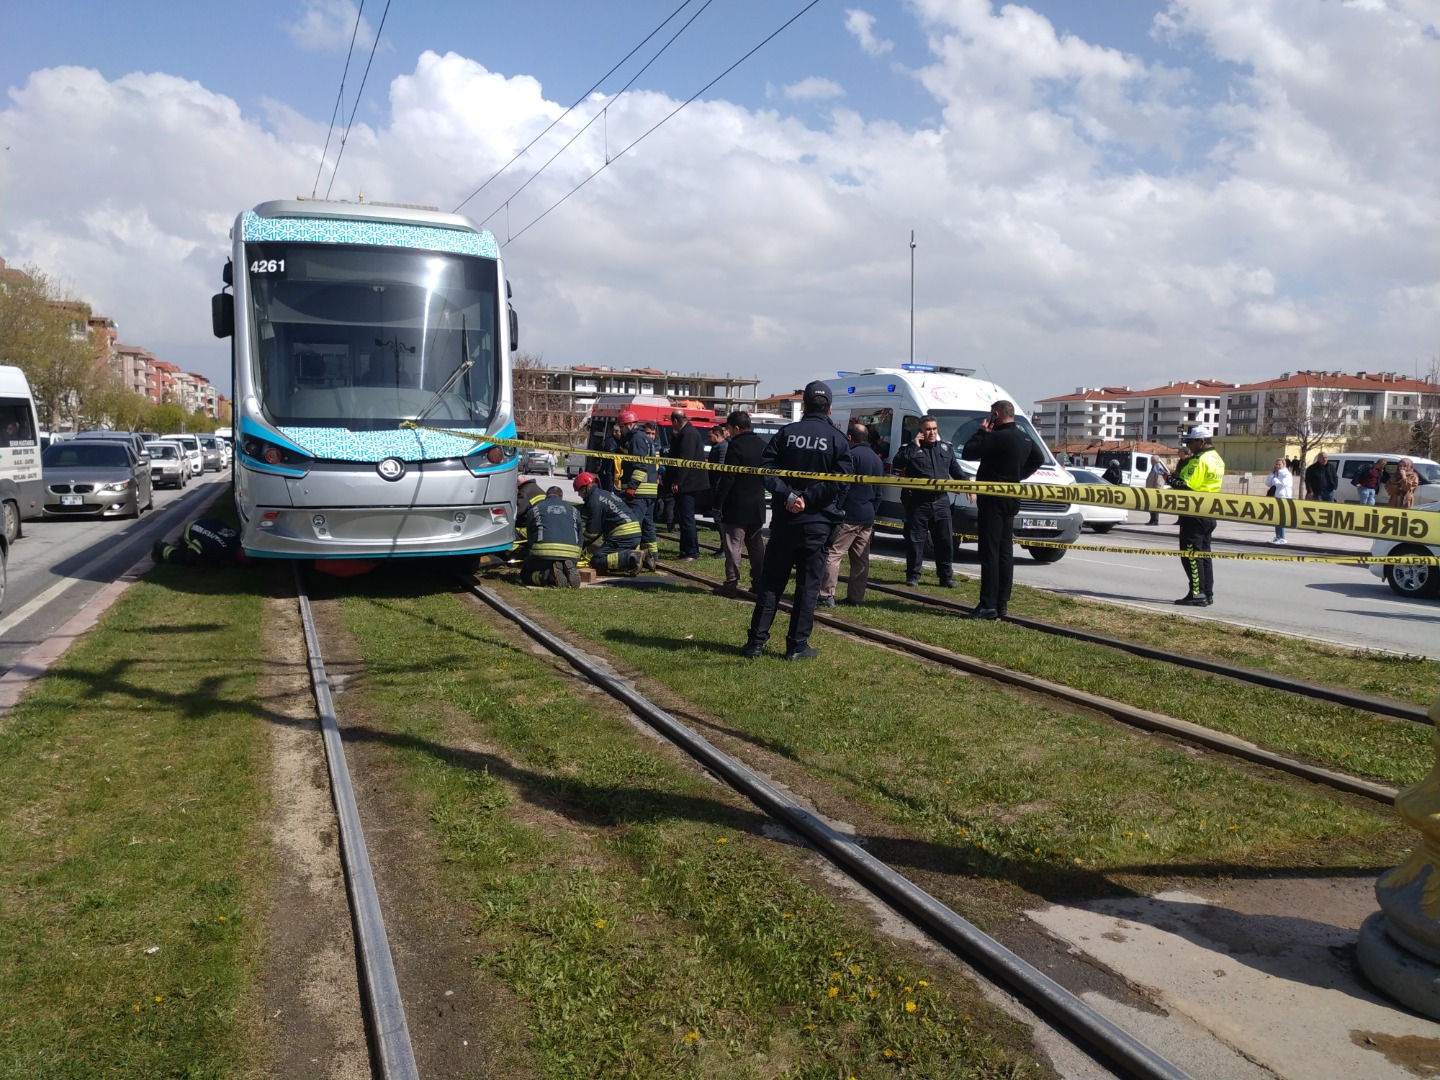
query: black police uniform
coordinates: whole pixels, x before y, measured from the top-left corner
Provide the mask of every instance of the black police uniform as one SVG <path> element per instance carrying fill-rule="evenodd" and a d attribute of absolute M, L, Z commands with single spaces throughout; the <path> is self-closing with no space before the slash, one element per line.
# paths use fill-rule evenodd
<path fill-rule="evenodd" d="M 807 658 L 817 599 L 823 583 L 826 549 L 843 516 L 844 482 L 766 476 L 765 485 L 772 495 L 771 527 L 747 642 L 741 653 L 756 658 L 768 639 L 780 597 L 794 571 L 796 583 L 786 643 L 786 659 Z M 816 382 L 805 387 L 804 402 L 808 413 L 799 421 L 781 428 L 768 445 L 761 458 L 761 468 L 844 475 L 854 472 L 847 438 L 827 418 L 830 394 L 824 383 Z M 796 514 L 788 511 L 791 496 L 803 498 L 806 509 Z"/>
<path fill-rule="evenodd" d="M 979 603 L 974 613 L 980 617 L 999 617 L 1006 613 L 1013 583 L 1013 520 L 1020 507 L 1020 499 L 981 495 L 977 499 L 977 525 L 981 580 Z M 968 460 L 979 460 L 976 481 L 1019 483 L 1034 473 L 1046 461 L 1042 449 L 1013 420 L 996 426 L 988 433 L 980 430 L 966 442 L 962 456 Z"/>
<path fill-rule="evenodd" d="M 575 588 L 580 584 L 577 563 L 582 551 L 582 523 L 578 509 L 556 496 L 549 496 L 541 499 L 532 509 L 530 517 L 530 544 L 520 572 L 522 581 L 531 585 L 551 585 Z"/>
<path fill-rule="evenodd" d="M 923 567 L 924 544 L 928 535 L 934 551 L 937 575 L 942 586 L 953 584 L 953 517 L 949 494 L 902 487 L 901 500 L 906 512 L 905 526 L 907 585 L 918 585 Z M 895 472 L 902 476 L 935 479 L 965 479 L 965 475 L 957 461 L 951 443 L 941 440 L 930 446 L 917 447 L 910 442 L 896 454 L 893 463 Z"/>
<path fill-rule="evenodd" d="M 641 533 L 641 527 L 619 496 L 599 489 L 598 484 L 587 487 L 583 497 L 585 510 L 585 543 L 590 559 L 590 565 L 599 572 L 613 574 L 637 572 L 641 566 L 641 556 L 638 549 Z"/>
<path fill-rule="evenodd" d="M 233 561 L 240 550 L 239 532 L 222 519 L 202 518 L 191 522 L 186 527 L 178 544 L 169 544 L 157 540 L 151 551 L 156 561 L 185 566 L 211 566 Z"/>

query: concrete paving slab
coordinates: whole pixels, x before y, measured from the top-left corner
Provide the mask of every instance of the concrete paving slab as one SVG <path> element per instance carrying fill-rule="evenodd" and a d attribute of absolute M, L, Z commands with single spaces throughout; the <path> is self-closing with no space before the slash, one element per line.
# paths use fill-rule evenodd
<path fill-rule="evenodd" d="M 1035 923 L 1136 986 L 1164 1010 L 1187 1018 L 1208 1034 L 1212 1047 L 1174 1042 L 1168 1025 L 1149 1024 L 1147 1042 L 1197 1078 L 1269 1075 L 1294 1080 L 1401 1080 L 1440 1076 L 1440 1025 L 1390 1002 L 1364 982 L 1353 960 L 1358 925 L 1376 908 L 1372 878 L 1319 879 L 1291 878 L 1220 884 L 1206 896 L 1184 891 L 1097 901 L 1081 907 L 1056 906 L 1027 913 Z M 1245 1072 L 1221 1048 L 1264 1070 L 1257 1074 Z"/>

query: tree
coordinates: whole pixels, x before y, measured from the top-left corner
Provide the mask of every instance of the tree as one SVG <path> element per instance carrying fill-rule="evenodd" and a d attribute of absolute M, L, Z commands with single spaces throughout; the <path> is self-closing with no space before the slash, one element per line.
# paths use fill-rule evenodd
<path fill-rule="evenodd" d="M 532 439 L 572 445 L 576 432 L 584 428 L 587 418 L 584 413 L 577 413 L 571 408 L 569 395 L 562 391 L 550 389 L 550 373 L 539 358 L 520 352 L 514 359 L 512 380 L 515 404 L 515 420 L 518 432 Z"/>
<path fill-rule="evenodd" d="M 1440 451 L 1440 358 L 1432 357 L 1422 380 L 1431 387 L 1430 393 L 1421 393 L 1419 414 L 1411 430 L 1409 453 L 1434 460 L 1436 451 Z"/>
<path fill-rule="evenodd" d="M 97 372 L 90 387 L 81 400 L 77 426 L 89 428 L 103 428 L 132 431 L 141 430 L 143 419 L 151 403 L 148 398 L 134 392 L 125 385 L 118 372 L 106 368 Z"/>
<path fill-rule="evenodd" d="M 95 352 L 88 333 L 89 308 L 64 294 L 57 284 L 35 266 L 27 266 L 22 273 L 7 274 L 0 284 L 0 363 L 19 367 L 26 373 L 43 426 L 52 429 L 77 420 L 81 403 L 94 381 Z"/>
<path fill-rule="evenodd" d="M 1403 454 L 1409 452 L 1413 425 L 1407 421 L 1396 419 L 1381 419 L 1372 417 L 1357 428 L 1347 443 L 1347 450 L 1372 452 L 1377 455 L 1390 454 Z"/>
<path fill-rule="evenodd" d="M 1347 429 L 1344 390 L 1323 388 L 1319 377 L 1307 372 L 1302 374 L 1300 387 L 1268 391 L 1265 404 L 1265 432 L 1270 435 L 1277 435 L 1300 441 L 1300 461 L 1306 464 L 1311 449 L 1333 442 L 1343 435 Z"/>

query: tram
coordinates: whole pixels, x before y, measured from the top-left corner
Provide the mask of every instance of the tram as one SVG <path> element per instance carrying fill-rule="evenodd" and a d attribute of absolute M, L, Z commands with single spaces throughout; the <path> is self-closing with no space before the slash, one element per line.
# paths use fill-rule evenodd
<path fill-rule="evenodd" d="M 221 274 L 227 288 L 211 300 L 214 333 L 232 340 L 235 445 L 234 496 L 245 553 L 260 557 L 354 560 L 410 556 L 474 555 L 508 549 L 513 541 L 517 471 L 516 450 L 486 442 L 486 438 L 515 436 L 510 353 L 517 348 L 518 328 L 495 237 L 465 217 L 412 206 L 296 199 L 266 202 L 239 214 L 231 234 L 234 249 Z"/>

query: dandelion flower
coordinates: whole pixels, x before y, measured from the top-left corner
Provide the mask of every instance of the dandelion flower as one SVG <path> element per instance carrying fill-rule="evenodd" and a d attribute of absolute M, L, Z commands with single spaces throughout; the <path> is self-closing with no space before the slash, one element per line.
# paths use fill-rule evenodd
<path fill-rule="evenodd" d="M 782 913 L 781 918 L 784 919 L 792 919 L 794 914 L 790 913 Z"/>
<path fill-rule="evenodd" d="M 1240 826 L 1237 824 L 1233 824 L 1228 826 L 1228 831 L 1234 832 L 1239 830 Z"/>
<path fill-rule="evenodd" d="M 133 1007 L 133 1011 L 137 1012 L 137 1013 L 141 1011 L 141 1006 L 138 1002 Z"/>
<path fill-rule="evenodd" d="M 929 985 L 927 981 L 922 979 L 917 981 L 917 985 L 921 988 L 925 988 Z"/>
<path fill-rule="evenodd" d="M 1124 831 L 1121 835 L 1125 838 L 1129 838 L 1133 836 L 1133 831 Z"/>
<path fill-rule="evenodd" d="M 164 999 L 163 995 L 155 995 L 153 1000 L 157 1003 L 163 1003 L 165 999 Z"/>
<path fill-rule="evenodd" d="M 861 972 L 860 966 L 856 965 L 850 965 L 849 971 L 852 976 L 858 976 Z"/>
<path fill-rule="evenodd" d="M 598 920 L 594 923 L 595 928 L 600 929 L 604 929 L 606 925 L 606 921 L 602 919 Z"/>
<path fill-rule="evenodd" d="M 812 1023 L 808 1023 L 803 1026 L 803 1030 L 808 1031 L 813 1031 L 816 1029 L 816 1025 Z"/>
<path fill-rule="evenodd" d="M 223 915 L 219 915 L 217 921 L 222 922 L 227 922 L 227 916 Z"/>
<path fill-rule="evenodd" d="M 828 996 L 832 998 L 837 997 L 839 992 L 838 987 L 832 986 L 828 989 Z"/>
<path fill-rule="evenodd" d="M 912 1000 L 910 1001 L 906 1001 L 904 1006 L 906 1013 L 913 1013 L 917 1007 L 915 1002 Z"/>
<path fill-rule="evenodd" d="M 700 1037 L 698 1032 L 692 1030 L 684 1035 L 684 1041 L 687 1043 L 697 1042 Z"/>
<path fill-rule="evenodd" d="M 837 950 L 832 953 L 832 957 L 837 958 L 841 958 L 844 954 L 842 950 Z"/>
<path fill-rule="evenodd" d="M 883 1052 L 883 1056 L 888 1059 L 894 1058 L 894 1050 L 887 1048 Z"/>
<path fill-rule="evenodd" d="M 903 989 L 906 994 L 913 992 L 913 988 L 910 986 L 904 986 Z"/>
<path fill-rule="evenodd" d="M 874 989 L 870 989 L 868 992 L 868 997 L 872 1000 L 878 997 L 878 991 Z"/>
<path fill-rule="evenodd" d="M 718 837 L 715 842 L 718 844 L 724 844 L 728 843 L 728 837 Z"/>
<path fill-rule="evenodd" d="M 841 974 L 838 972 L 832 972 L 830 975 L 830 982 L 839 982 L 841 978 Z"/>
<path fill-rule="evenodd" d="M 857 995 L 853 994 L 848 995 L 846 1000 L 853 1003 L 858 1001 Z"/>

